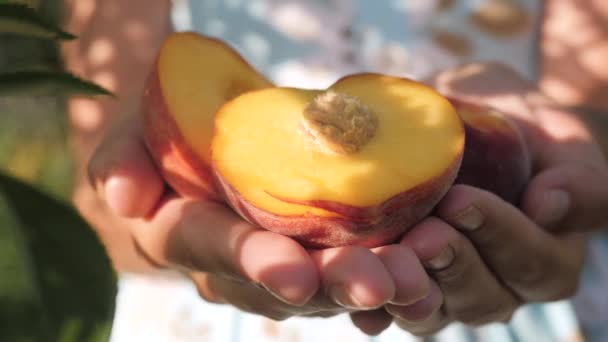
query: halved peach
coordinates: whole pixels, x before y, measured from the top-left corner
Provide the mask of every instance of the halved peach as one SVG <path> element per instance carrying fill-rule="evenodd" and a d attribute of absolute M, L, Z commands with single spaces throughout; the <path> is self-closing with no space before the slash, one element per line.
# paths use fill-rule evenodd
<path fill-rule="evenodd" d="M 170 185 L 181 195 L 196 197 L 214 197 L 215 193 L 211 173 L 210 145 L 215 112 L 227 101 L 246 91 L 270 87 L 271 83 L 249 65 L 237 52 L 221 41 L 194 33 L 174 33 L 163 44 L 145 90 L 142 106 L 144 117 L 146 142 L 159 168 Z"/>
<path fill-rule="evenodd" d="M 427 215 L 450 188 L 458 172 L 464 148 L 464 131 L 462 122 L 450 102 L 431 88 L 411 80 L 374 74 L 359 74 L 342 79 L 327 90 L 309 90 L 289 88 L 273 88 L 248 92 L 224 104 L 216 115 L 215 130 L 211 147 L 213 170 L 220 188 L 230 205 L 246 219 L 262 227 L 294 238 L 310 247 L 352 245 L 377 246 L 394 240 Z"/>
<path fill-rule="evenodd" d="M 491 109 L 442 96 L 430 88 L 412 80 L 374 74 L 353 75 L 342 79 L 325 91 L 275 87 L 226 44 L 218 40 L 193 33 L 177 33 L 170 36 L 163 45 L 148 83 L 143 100 L 146 144 L 168 183 L 182 196 L 224 200 L 246 219 L 257 225 L 294 238 L 311 248 L 358 244 L 371 247 L 394 241 L 410 227 L 428 215 L 454 182 L 472 185 L 491 191 L 516 204 L 531 174 L 529 154 L 518 130 L 503 116 Z"/>

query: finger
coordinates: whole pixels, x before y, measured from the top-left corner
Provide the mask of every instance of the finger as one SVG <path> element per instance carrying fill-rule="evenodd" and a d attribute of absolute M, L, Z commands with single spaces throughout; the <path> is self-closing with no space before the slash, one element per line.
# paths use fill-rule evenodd
<path fill-rule="evenodd" d="M 402 329 L 417 336 L 429 336 L 438 332 L 451 322 L 450 318 L 445 314 L 441 308 L 443 303 L 443 297 L 441 291 L 436 283 L 432 281 L 429 296 L 426 298 L 412 305 L 406 306 L 387 305 L 386 309 L 394 318 L 394 322 Z"/>
<path fill-rule="evenodd" d="M 277 321 L 281 321 L 291 317 L 301 312 L 301 308 L 289 305 L 279 300 L 265 290 L 250 283 L 242 282 L 233 279 L 201 273 L 192 273 L 191 277 L 198 291 L 202 298 L 212 303 L 227 303 L 243 311 L 266 317 Z"/>
<path fill-rule="evenodd" d="M 583 256 L 582 248 L 565 248 L 559 240 L 537 226 L 519 210 L 491 193 L 464 185 L 457 185 L 452 188 L 437 207 L 437 214 L 451 225 L 457 228 L 473 242 L 483 259 L 500 279 L 506 285 L 524 299 L 530 301 L 544 301 L 561 299 L 575 290 Z"/>
<path fill-rule="evenodd" d="M 350 318 L 354 325 L 358 328 L 364 333 L 371 336 L 377 336 L 385 330 L 390 326 L 393 320 L 391 315 L 387 313 L 384 309 L 377 309 L 370 311 L 359 311 L 350 313 Z"/>
<path fill-rule="evenodd" d="M 301 305 L 308 301 L 318 289 L 319 279 L 315 265 L 306 250 L 290 238 L 257 228 L 244 221 L 228 208 L 219 204 L 182 198 L 169 198 L 150 219 L 133 225 L 132 232 L 135 239 L 143 253 L 160 265 L 169 265 L 191 271 L 197 271 L 226 276 L 251 282 L 260 283 L 279 298 L 294 305 Z"/>
<path fill-rule="evenodd" d="M 372 252 L 377 255 L 391 275 L 395 286 L 395 295 L 390 301 L 390 303 L 400 305 L 406 305 L 414 303 L 420 300 L 428 295 L 430 287 L 430 281 L 424 268 L 415 254 L 411 249 L 404 245 L 396 244 L 379 247 L 372 249 Z"/>
<path fill-rule="evenodd" d="M 604 226 L 608 220 L 606 209 L 608 205 L 608 172 L 603 168 L 582 165 L 578 164 L 565 164 L 547 169 L 533 178 L 529 184 L 523 198 L 522 205 L 523 211 L 542 227 L 554 230 L 593 230 Z"/>
<path fill-rule="evenodd" d="M 408 322 L 415 325 L 427 321 L 430 323 L 439 321 L 436 317 L 444 317 L 441 307 L 444 302 L 444 298 L 440 288 L 434 281 L 431 281 L 428 295 L 422 299 L 412 304 L 403 306 L 391 304 L 385 306 L 386 311 L 399 320 Z"/>
<path fill-rule="evenodd" d="M 138 120 L 130 118 L 125 120 L 120 120 L 104 139 L 95 152 L 89 164 L 88 172 L 91 183 L 105 200 L 108 207 L 116 214 L 125 217 L 144 217 L 152 211 L 159 201 L 164 190 L 164 183 L 148 152 L 142 139 Z"/>
<path fill-rule="evenodd" d="M 535 136 L 535 142 L 532 146 L 534 161 L 539 172 L 531 181 L 523 201 L 523 209 L 540 225 L 547 228 L 566 230 L 581 229 L 592 230 L 604 225 L 608 219 L 603 210 L 608 202 L 608 167 L 600 149 L 593 141 L 592 134 L 584 124 L 572 114 L 549 108 L 541 108 L 536 113 L 541 123 L 539 125 L 541 129 Z"/>
<path fill-rule="evenodd" d="M 194 284 L 200 297 L 206 301 L 210 303 L 217 304 L 222 304 L 229 303 L 221 296 L 222 294 L 215 289 L 211 287 L 211 279 L 212 275 L 202 272 L 190 272 L 189 276 Z"/>
<path fill-rule="evenodd" d="M 324 309 L 310 303 L 302 306 L 296 306 L 290 305 L 278 299 L 264 288 L 255 284 L 232 279 L 201 272 L 192 272 L 188 274 L 195 286 L 200 297 L 209 303 L 218 304 L 229 304 L 241 310 L 270 318 L 279 321 L 295 316 L 328 318 L 345 312 L 345 309 L 335 306 Z"/>
<path fill-rule="evenodd" d="M 438 333 L 450 323 L 444 316 L 434 316 L 423 322 L 413 323 L 406 321 L 398 319 L 393 320 L 397 326 L 413 335 L 420 337 L 426 337 L 434 335 Z"/>
<path fill-rule="evenodd" d="M 444 299 L 443 309 L 450 318 L 460 321 L 469 325 L 478 325 L 493 322 L 502 321 L 509 318 L 517 306 L 517 300 L 510 291 L 502 286 L 485 264 L 470 241 L 466 237 L 444 222 L 436 218 L 429 218 L 418 225 L 404 237 L 403 243 L 411 247 L 423 262 L 441 289 Z"/>
<path fill-rule="evenodd" d="M 412 322 L 396 318 L 394 321 L 397 326 L 413 335 L 421 337 L 425 337 L 434 335 L 440 331 L 447 326 L 450 322 L 447 316 L 438 313 L 423 321 L 417 322 Z"/>
<path fill-rule="evenodd" d="M 318 268 L 325 293 L 336 303 L 345 308 L 357 310 L 371 310 L 382 306 L 394 298 L 395 294 L 395 287 L 392 277 L 378 257 L 368 249 L 357 246 L 348 246 L 315 251 L 311 254 Z"/>

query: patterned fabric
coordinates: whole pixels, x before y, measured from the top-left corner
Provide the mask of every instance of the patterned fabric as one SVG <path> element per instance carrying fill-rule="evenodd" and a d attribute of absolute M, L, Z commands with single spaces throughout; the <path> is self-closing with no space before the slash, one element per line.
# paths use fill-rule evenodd
<path fill-rule="evenodd" d="M 177 30 L 194 30 L 223 39 L 239 50 L 251 64 L 279 85 L 324 88 L 345 74 L 364 71 L 375 71 L 421 79 L 438 70 L 472 60 L 492 60 L 507 64 L 534 80 L 535 27 L 541 4 L 535 1 L 515 0 L 428 0 L 424 1 L 394 0 L 193 0 L 175 0 L 173 18 Z M 393 326 L 379 336 L 371 338 L 360 333 L 345 315 L 327 319 L 294 318 L 278 323 L 225 306 L 212 305 L 201 300 L 192 285 L 185 280 L 173 277 L 154 279 L 124 275 L 121 279 L 116 320 L 112 340 L 116 342 L 127 341 L 261 341 L 419 341 L 415 337 Z M 434 337 L 432 341 L 466 342 L 471 341 L 511 342 L 516 341 L 579 341 L 581 324 L 592 341 L 608 341 L 608 296 L 606 292 L 608 280 L 608 238 L 605 233 L 593 242 L 580 293 L 574 301 L 582 323 L 578 322 L 572 303 L 565 301 L 541 305 L 529 305 L 520 309 L 509 325 L 495 324 L 476 329 L 469 329 L 459 324 L 453 324 Z"/>

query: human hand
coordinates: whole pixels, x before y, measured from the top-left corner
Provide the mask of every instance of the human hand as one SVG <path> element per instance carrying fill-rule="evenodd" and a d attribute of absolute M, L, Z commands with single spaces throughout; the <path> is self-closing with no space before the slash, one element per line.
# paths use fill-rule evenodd
<path fill-rule="evenodd" d="M 518 307 L 530 302 L 546 302 L 568 298 L 576 292 L 585 253 L 585 233 L 574 233 L 552 234 L 536 224 L 517 208 L 488 192 L 464 185 L 455 185 L 437 207 L 435 217 L 428 218 L 406 234 L 401 243 L 412 248 L 423 262 L 431 277 L 437 282 L 443 297 L 443 304 L 429 317 L 412 316 L 408 307 L 387 305 L 386 310 L 400 327 L 417 335 L 429 335 L 437 332 L 451 322 L 457 321 L 473 326 L 496 322 L 507 322 Z"/>
<path fill-rule="evenodd" d="M 281 320 L 295 316 L 329 317 L 346 312 L 353 312 L 355 316 L 360 312 L 376 309 L 388 303 L 404 305 L 426 300 L 430 292 L 435 297 L 440 294 L 437 290 L 431 291 L 428 277 L 414 252 L 406 245 L 394 244 L 371 249 L 360 247 L 342 247 L 325 249 L 311 252 L 311 256 L 320 272 L 321 286 L 318 292 L 305 304 L 296 306 L 281 301 L 263 289 L 253 284 L 207 273 L 196 273 L 191 276 L 196 282 L 199 293 L 209 302 L 221 304 L 230 304 L 244 311 L 255 313 L 277 320 Z M 374 320 L 372 316 L 371 322 L 364 318 L 358 321 L 371 332 L 384 330 L 392 322 L 388 320 Z M 432 308 L 421 308 L 421 315 L 431 315 Z"/>
<path fill-rule="evenodd" d="M 90 163 L 89 172 L 92 183 L 102 199 L 113 221 L 99 220 L 97 230 L 109 250 L 118 245 L 133 249 L 134 253 L 111 253 L 116 264 L 122 265 L 121 270 L 132 271 L 133 263 L 124 261 L 125 256 L 136 255 L 152 268 L 178 270 L 190 276 L 202 297 L 212 302 L 230 304 L 240 309 L 276 319 L 283 319 L 297 315 L 331 316 L 342 312 L 380 307 L 387 303 L 408 304 L 425 297 L 429 291 L 429 278 L 412 250 L 404 245 L 390 245 L 371 250 L 360 247 L 342 247 L 309 252 L 290 238 L 257 228 L 243 220 L 223 204 L 205 200 L 197 200 L 180 197 L 168 190 L 147 152 L 141 133 L 141 123 L 138 117 L 132 115 L 116 125 L 98 148 Z M 119 222 L 121 231 L 106 229 L 112 222 Z M 116 240 L 129 240 L 129 245 Z"/>
<path fill-rule="evenodd" d="M 536 222 L 547 229 L 565 231 L 583 230 L 588 231 L 604 228 L 608 222 L 608 217 L 604 209 L 608 203 L 608 166 L 600 148 L 594 140 L 588 128 L 573 114 L 560 109 L 539 91 L 535 85 L 504 65 L 472 63 L 437 74 L 430 82 L 437 89 L 444 94 L 470 101 L 492 106 L 501 111 L 507 116 L 520 128 L 530 153 L 533 165 L 533 176 L 521 200 L 521 209 Z"/>
<path fill-rule="evenodd" d="M 518 306 L 531 301 L 546 301 L 566 298 L 574 294 L 582 264 L 585 237 L 575 231 L 598 229 L 608 220 L 602 209 L 608 202 L 608 175 L 605 161 L 587 129 L 574 117 L 556 109 L 531 84 L 503 65 L 471 64 L 437 75 L 431 83 L 439 90 L 448 95 L 465 100 L 490 105 L 504 112 L 522 129 L 534 163 L 534 174 L 522 199 L 521 211 L 489 193 L 465 186 L 455 186 L 437 207 L 436 218 L 429 218 L 405 235 L 403 242 L 415 250 L 441 289 L 444 303 L 431 317 L 418 317 L 411 315 L 409 307 L 387 306 L 385 311 L 358 314 L 367 321 L 393 318 L 401 327 L 416 334 L 427 335 L 439 330 L 451 321 L 459 321 L 474 325 L 507 320 Z M 471 230 L 458 221 L 460 210 L 477 212 L 468 218 L 479 228 Z M 439 267 L 430 262 L 435 256 L 441 261 Z M 559 234 L 548 235 L 547 228 Z"/>

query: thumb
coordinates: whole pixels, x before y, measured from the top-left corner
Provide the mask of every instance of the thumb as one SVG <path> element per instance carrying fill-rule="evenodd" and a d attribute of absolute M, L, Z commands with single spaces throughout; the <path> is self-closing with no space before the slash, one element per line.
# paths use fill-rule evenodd
<path fill-rule="evenodd" d="M 542 227 L 552 230 L 569 230 L 586 231 L 595 229 L 608 222 L 608 176 L 608 172 L 603 168 L 581 164 L 563 164 L 549 168 L 536 175 L 529 184 L 522 201 L 522 209 L 529 217 Z"/>
<path fill-rule="evenodd" d="M 125 217 L 143 217 L 149 214 L 158 203 L 164 191 L 164 183 L 151 158 L 142 139 L 140 121 L 135 117 L 120 120 L 108 132 L 96 150 L 88 166 L 89 178 L 93 186 L 108 206 L 115 214 Z"/>

